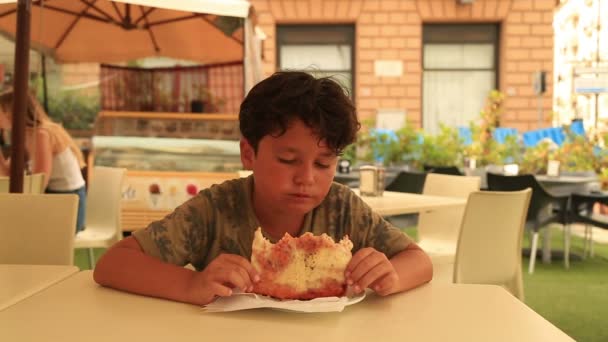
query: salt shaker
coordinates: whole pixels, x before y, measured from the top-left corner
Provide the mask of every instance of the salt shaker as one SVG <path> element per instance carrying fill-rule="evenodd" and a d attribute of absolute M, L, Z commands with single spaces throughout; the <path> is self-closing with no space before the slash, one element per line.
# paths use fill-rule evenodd
<path fill-rule="evenodd" d="M 376 196 L 377 192 L 378 180 L 378 168 L 375 166 L 368 165 L 359 167 L 360 177 L 360 182 L 359 186 L 360 190 L 360 194 L 363 196 Z"/>
<path fill-rule="evenodd" d="M 377 170 L 376 181 L 377 179 L 376 190 L 375 188 L 376 196 L 382 196 L 383 194 L 384 189 L 385 185 L 385 176 L 386 174 L 384 166 L 380 165 L 379 165 L 375 167 L 377 168 Z"/>

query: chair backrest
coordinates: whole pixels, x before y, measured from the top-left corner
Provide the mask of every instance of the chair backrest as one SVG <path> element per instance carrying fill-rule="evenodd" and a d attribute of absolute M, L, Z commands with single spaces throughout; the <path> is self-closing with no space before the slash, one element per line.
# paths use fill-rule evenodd
<path fill-rule="evenodd" d="M 503 144 L 505 143 L 507 137 L 510 136 L 515 136 L 517 139 L 518 133 L 517 129 L 513 128 L 500 127 L 496 127 L 493 133 L 493 137 L 498 143 Z"/>
<path fill-rule="evenodd" d="M 430 173 L 426 177 L 426 179 L 423 190 L 423 194 L 428 195 L 454 197 L 463 198 L 467 198 L 471 192 L 479 190 L 480 184 L 480 177 L 474 176 L 460 176 Z"/>
<path fill-rule="evenodd" d="M 455 245 L 459 235 L 460 225 L 465 208 L 444 208 L 444 209 L 420 213 L 418 221 L 418 236 L 420 240 L 430 239 L 446 241 Z M 423 190 L 423 194 L 427 195 L 451 197 L 462 198 L 468 198 L 469 194 L 480 189 L 480 177 L 470 176 L 457 176 L 431 173 L 427 175 Z"/>
<path fill-rule="evenodd" d="M 9 193 L 10 180 L 9 177 L 4 176 L 0 176 L 0 194 L 3 193 Z"/>
<path fill-rule="evenodd" d="M 533 147 L 537 145 L 541 141 L 546 138 L 550 139 L 559 146 L 561 146 L 565 139 L 565 134 L 562 127 L 548 127 L 550 128 L 545 128 L 527 132 L 523 133 L 522 136 L 525 147 Z"/>
<path fill-rule="evenodd" d="M 463 142 L 463 145 L 468 146 L 472 144 L 472 132 L 470 128 L 471 127 L 458 127 L 458 133 Z"/>
<path fill-rule="evenodd" d="M 73 248 L 78 202 L 78 197 L 73 194 L 22 194 L 0 194 L 0 264 L 26 264 L 73 265 Z"/>
<path fill-rule="evenodd" d="M 508 176 L 492 173 L 488 173 L 487 176 L 488 188 L 492 191 L 520 191 L 528 188 L 532 189 L 531 199 L 526 220 L 530 221 L 536 219 L 547 206 L 551 197 L 533 175 L 529 174 L 525 174 L 513 176 Z"/>
<path fill-rule="evenodd" d="M 458 242 L 454 268 L 454 283 L 493 284 L 504 286 L 519 298 L 523 298 L 523 290 L 521 282 L 521 244 L 526 214 L 530 201 L 532 190 L 528 189 L 522 191 L 506 192 L 481 191 L 471 193 L 468 199 Z"/>
<path fill-rule="evenodd" d="M 105 230 L 114 232 L 119 239 L 122 235 L 120 222 L 121 212 L 121 197 L 122 185 L 127 169 L 95 166 L 92 173 L 92 177 L 89 181 L 87 195 L 85 228 L 94 227 L 98 230 Z"/>
<path fill-rule="evenodd" d="M 45 192 L 44 182 L 45 178 L 45 173 L 38 173 L 36 174 L 28 175 L 24 176 L 23 185 L 23 193 L 41 194 Z"/>
<path fill-rule="evenodd" d="M 543 137 L 539 131 L 530 131 L 522 133 L 522 139 L 525 147 L 533 147 L 537 145 L 542 139 Z"/>
<path fill-rule="evenodd" d="M 424 165 L 423 167 L 425 172 L 433 173 L 451 175 L 463 175 L 463 173 L 455 166 L 440 166 Z"/>
<path fill-rule="evenodd" d="M 585 136 L 585 129 L 583 123 L 584 122 L 580 119 L 576 119 L 571 122 L 570 127 L 571 132 L 577 135 Z"/>
<path fill-rule="evenodd" d="M 23 193 L 41 194 L 44 193 L 44 173 L 40 173 L 36 174 L 30 175 L 25 175 L 23 181 Z M 0 177 L 0 193 L 9 193 L 10 181 L 10 177 Z"/>
<path fill-rule="evenodd" d="M 391 191 L 412 193 L 422 193 L 424 186 L 427 174 L 423 172 L 400 171 L 395 178 L 384 190 Z"/>

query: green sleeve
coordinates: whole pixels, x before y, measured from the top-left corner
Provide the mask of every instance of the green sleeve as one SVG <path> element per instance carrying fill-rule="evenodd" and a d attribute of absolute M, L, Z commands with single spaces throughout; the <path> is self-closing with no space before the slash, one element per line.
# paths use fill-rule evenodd
<path fill-rule="evenodd" d="M 201 193 L 178 207 L 171 213 L 161 220 L 153 222 L 144 229 L 138 230 L 133 233 L 134 238 L 138 241 L 145 253 L 166 262 L 182 266 L 190 263 L 194 264 L 205 258 L 208 245 L 212 239 L 213 232 L 209 227 L 209 222 L 213 220 L 214 213 L 209 204 L 208 198 Z"/>

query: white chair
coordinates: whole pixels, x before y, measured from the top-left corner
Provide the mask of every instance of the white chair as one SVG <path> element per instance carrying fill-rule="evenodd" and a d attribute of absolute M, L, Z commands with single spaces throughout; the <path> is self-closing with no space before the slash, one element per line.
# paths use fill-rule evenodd
<path fill-rule="evenodd" d="M 126 170 L 122 168 L 98 167 L 93 167 L 92 177 L 89 182 L 87 195 L 85 229 L 77 233 L 75 239 L 74 248 L 88 248 L 89 252 L 89 263 L 92 269 L 95 263 L 93 248 L 107 248 L 122 238 L 122 231 L 120 223 L 121 207 L 121 190 Z"/>
<path fill-rule="evenodd" d="M 73 246 L 78 204 L 78 196 L 71 194 L 0 194 L 0 264 L 73 265 L 74 254 Z"/>
<path fill-rule="evenodd" d="M 3 193 L 9 193 L 10 180 L 9 177 L 4 176 L 0 176 L 0 194 Z"/>
<path fill-rule="evenodd" d="M 489 191 L 475 192 L 469 196 L 458 242 L 454 268 L 453 283 L 481 284 L 491 284 L 503 286 L 516 297 L 523 301 L 524 297 L 522 270 L 521 246 L 526 217 L 532 192 L 531 188 L 522 191 L 504 192 L 493 192 Z"/>
<path fill-rule="evenodd" d="M 435 261 L 439 260 L 443 263 L 447 262 L 452 264 L 455 253 L 462 218 L 464 211 L 464 207 L 460 208 L 448 208 L 420 213 L 417 226 L 418 232 L 418 245 Z M 480 184 L 480 178 L 472 176 L 458 176 L 441 174 L 429 173 L 426 178 L 423 189 L 423 194 L 428 195 L 463 198 L 466 199 L 470 193 L 479 190 Z"/>
<path fill-rule="evenodd" d="M 45 178 L 45 173 L 35 173 L 37 174 L 28 175 L 24 176 L 23 185 L 23 193 L 41 194 L 45 192 L 44 182 Z"/>
<path fill-rule="evenodd" d="M 25 175 L 23 181 L 23 193 L 41 194 L 44 193 L 44 180 L 45 174 L 41 173 L 30 175 Z M 0 193 L 9 193 L 10 179 L 9 177 L 0 177 Z"/>

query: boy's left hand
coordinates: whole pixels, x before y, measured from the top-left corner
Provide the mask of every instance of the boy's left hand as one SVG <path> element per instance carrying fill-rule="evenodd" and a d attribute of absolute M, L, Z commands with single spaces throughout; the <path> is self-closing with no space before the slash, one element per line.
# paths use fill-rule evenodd
<path fill-rule="evenodd" d="M 360 250 L 353 256 L 345 271 L 345 276 L 348 284 L 355 293 L 361 293 L 368 287 L 372 289 L 380 295 L 384 296 L 393 293 L 397 287 L 399 281 L 399 277 L 393 265 L 384 253 L 380 252 L 373 248 L 368 247 Z"/>

